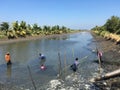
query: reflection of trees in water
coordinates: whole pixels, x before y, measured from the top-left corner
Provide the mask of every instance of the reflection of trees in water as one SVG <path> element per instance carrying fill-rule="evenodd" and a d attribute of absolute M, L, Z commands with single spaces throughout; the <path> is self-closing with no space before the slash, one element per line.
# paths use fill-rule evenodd
<path fill-rule="evenodd" d="M 62 36 L 58 36 L 60 37 L 57 36 L 49 39 L 52 40 L 67 40 L 69 37 L 69 35 L 64 35 Z"/>
<path fill-rule="evenodd" d="M 11 71 L 12 65 L 8 65 L 7 68 L 7 72 L 6 73 L 8 78 L 11 78 L 11 73 L 12 69 Z"/>

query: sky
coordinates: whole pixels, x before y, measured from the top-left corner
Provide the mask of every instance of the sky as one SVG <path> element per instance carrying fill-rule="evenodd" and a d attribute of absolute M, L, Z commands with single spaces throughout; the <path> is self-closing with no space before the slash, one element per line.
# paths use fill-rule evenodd
<path fill-rule="evenodd" d="M 17 21 L 19 22 L 24 21 L 28 24 L 32 24 L 36 23 L 40 26 L 45 26 L 43 25 L 52 26 L 57 25 L 61 26 L 65 26 L 72 29 L 90 29 L 96 26 L 101 26 L 105 24 L 107 19 L 110 19 L 112 15 L 120 17 L 120 0 L 0 0 L 0 23 L 3 22 L 7 22 L 11 23 Z"/>

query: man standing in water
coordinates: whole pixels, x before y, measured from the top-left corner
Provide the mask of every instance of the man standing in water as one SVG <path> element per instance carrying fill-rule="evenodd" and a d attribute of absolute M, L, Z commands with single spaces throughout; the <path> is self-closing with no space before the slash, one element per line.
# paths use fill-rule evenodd
<path fill-rule="evenodd" d="M 46 68 L 44 64 L 46 60 L 46 57 L 42 54 L 40 52 L 39 56 L 40 54 L 40 66 L 41 70 L 45 70 Z"/>
<path fill-rule="evenodd" d="M 102 52 L 98 50 L 97 51 L 97 56 L 100 61 L 101 63 L 102 61 Z"/>
<path fill-rule="evenodd" d="M 76 58 L 74 62 L 71 66 L 71 68 L 75 73 L 78 68 L 79 62 L 78 63 L 78 58 Z"/>
<path fill-rule="evenodd" d="M 11 62 L 11 58 L 9 53 L 8 51 L 5 55 L 5 59 L 7 64 L 7 66 L 13 64 Z"/>
<path fill-rule="evenodd" d="M 45 56 L 44 55 L 40 53 L 39 56 L 40 54 L 40 59 L 43 60 L 45 59 Z"/>

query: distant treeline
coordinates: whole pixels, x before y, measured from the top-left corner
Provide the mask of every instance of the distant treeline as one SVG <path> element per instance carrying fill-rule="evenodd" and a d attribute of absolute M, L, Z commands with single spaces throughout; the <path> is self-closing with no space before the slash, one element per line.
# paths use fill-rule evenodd
<path fill-rule="evenodd" d="M 115 41 L 116 43 L 120 43 L 120 17 L 114 16 L 111 17 L 111 18 L 107 20 L 105 24 L 102 26 L 95 26 L 94 28 L 90 29 L 97 34 L 102 36 L 106 38 L 107 39 Z"/>
<path fill-rule="evenodd" d="M 111 33 L 113 33 L 120 34 L 120 17 L 114 16 L 111 17 L 111 18 L 107 20 L 105 24 L 102 26 L 97 26 L 93 28 L 92 29 L 92 30 L 96 30 L 100 32 L 103 31 L 107 31 Z"/>
<path fill-rule="evenodd" d="M 44 35 L 59 34 L 65 33 L 69 33 L 75 31 L 77 30 L 71 30 L 71 29 L 64 26 L 59 27 L 61 26 L 57 25 L 53 26 L 47 26 L 45 25 L 42 27 L 37 24 L 36 23 L 32 25 L 28 24 L 27 25 L 25 21 L 20 21 L 22 22 L 15 21 L 17 22 L 13 22 L 12 24 L 7 23 L 9 22 L 4 22 L 0 23 L 0 38 L 4 38 L 6 37 L 10 39 L 14 38 L 23 37 L 29 36 Z"/>

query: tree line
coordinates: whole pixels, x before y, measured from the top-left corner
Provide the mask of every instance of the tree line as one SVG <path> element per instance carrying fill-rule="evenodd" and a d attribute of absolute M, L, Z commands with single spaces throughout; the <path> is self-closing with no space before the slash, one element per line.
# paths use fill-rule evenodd
<path fill-rule="evenodd" d="M 94 31 L 98 31 L 100 33 L 103 31 L 105 31 L 116 34 L 120 34 L 120 17 L 116 16 L 111 16 L 111 18 L 107 20 L 105 24 L 102 26 L 96 26 L 93 28 L 91 29 Z"/>
<path fill-rule="evenodd" d="M 0 23 L 0 38 L 9 37 L 7 38 L 12 39 L 20 37 L 32 36 L 41 35 L 47 35 L 56 34 L 69 33 L 74 31 L 76 30 L 71 30 L 71 29 L 64 26 L 61 26 L 61 27 L 58 25 L 52 26 L 48 26 L 44 25 L 43 27 L 40 26 L 36 23 L 32 25 L 28 24 L 24 21 L 19 22 L 17 21 L 13 22 L 11 25 L 7 22 L 4 22 Z"/>
<path fill-rule="evenodd" d="M 96 26 L 93 28 L 92 29 L 93 32 L 97 34 L 102 36 L 108 40 L 112 40 L 113 41 L 117 44 L 120 44 L 120 18 L 116 16 L 112 16 L 111 18 L 107 20 L 105 24 L 102 26 Z"/>

